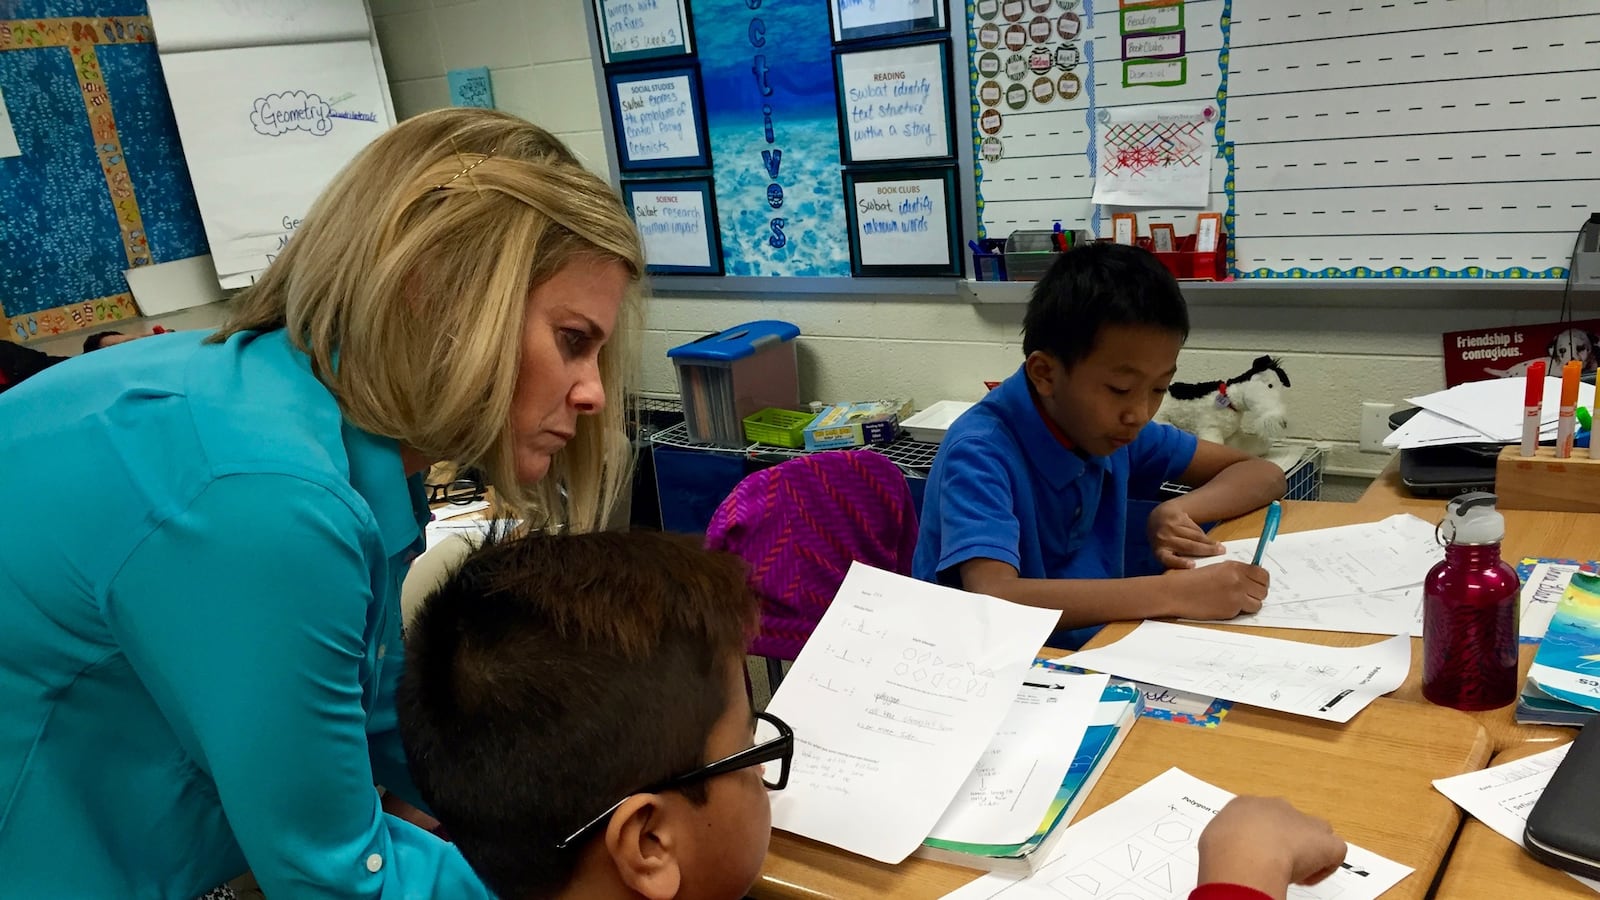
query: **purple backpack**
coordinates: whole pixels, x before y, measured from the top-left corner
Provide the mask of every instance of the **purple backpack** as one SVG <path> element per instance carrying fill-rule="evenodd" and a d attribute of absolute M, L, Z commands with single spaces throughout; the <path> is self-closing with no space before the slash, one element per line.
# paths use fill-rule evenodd
<path fill-rule="evenodd" d="M 761 600 L 761 627 L 749 652 L 772 659 L 794 660 L 831 602 L 854 560 L 909 576 L 918 533 L 917 519 L 910 490 L 898 466 L 879 453 L 866 450 L 822 453 L 797 458 L 747 476 L 719 506 L 707 530 L 707 547 L 740 555 L 750 565 L 749 583 Z"/>

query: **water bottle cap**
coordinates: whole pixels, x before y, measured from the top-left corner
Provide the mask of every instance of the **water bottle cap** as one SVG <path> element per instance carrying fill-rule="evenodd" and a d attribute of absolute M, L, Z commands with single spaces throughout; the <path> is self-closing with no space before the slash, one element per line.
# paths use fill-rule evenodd
<path fill-rule="evenodd" d="M 1471 545 L 1499 543 L 1504 537 L 1505 530 L 1504 519 L 1496 507 L 1497 499 L 1495 494 L 1487 492 L 1471 492 L 1454 497 L 1448 502 L 1444 519 L 1440 526 L 1440 533 L 1447 542 L 1452 544 Z"/>

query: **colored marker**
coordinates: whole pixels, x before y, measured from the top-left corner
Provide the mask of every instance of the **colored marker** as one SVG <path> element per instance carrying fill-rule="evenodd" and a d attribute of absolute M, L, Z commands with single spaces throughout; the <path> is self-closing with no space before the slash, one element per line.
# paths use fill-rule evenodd
<path fill-rule="evenodd" d="M 1280 502 L 1275 500 L 1270 503 L 1267 509 L 1265 521 L 1251 565 L 1260 566 L 1263 560 L 1267 547 L 1275 538 L 1280 524 L 1282 507 Z"/>
<path fill-rule="evenodd" d="M 1576 360 L 1571 360 L 1563 367 L 1560 408 L 1556 444 L 1556 458 L 1570 458 L 1573 445 L 1575 418 L 1575 407 L 1579 391 L 1582 363 Z"/>
<path fill-rule="evenodd" d="M 1542 423 L 1542 409 L 1543 391 L 1546 374 L 1546 363 L 1542 360 L 1532 362 L 1527 371 L 1523 431 L 1520 455 L 1524 457 L 1532 457 L 1536 455 Z"/>

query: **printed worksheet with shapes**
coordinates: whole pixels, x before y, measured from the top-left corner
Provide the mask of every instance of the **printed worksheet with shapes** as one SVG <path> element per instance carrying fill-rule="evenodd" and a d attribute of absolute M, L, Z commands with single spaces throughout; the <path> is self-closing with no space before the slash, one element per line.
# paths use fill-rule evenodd
<path fill-rule="evenodd" d="M 929 837 L 973 844 L 1019 844 L 1033 836 L 1055 796 L 1097 711 L 1100 699 L 1109 679 L 1104 675 L 1073 675 L 1036 669 L 1029 673 L 1006 718 Z"/>
<path fill-rule="evenodd" d="M 949 900 L 1108 900 L 1184 900 L 1198 883 L 1198 837 L 1214 815 L 1235 795 L 1173 768 L 1070 827 L 1055 858 L 1027 877 L 989 874 L 945 896 Z M 1290 886 L 1289 900 L 1374 900 L 1414 870 L 1350 843 L 1344 865 L 1325 880 L 1314 886 Z"/>
<path fill-rule="evenodd" d="M 899 863 L 927 837 L 976 766 L 1011 709 L 1036 653 L 1053 630 L 1059 614 L 930 584 L 856 563 L 768 707 L 795 729 L 796 745 L 789 785 L 772 798 L 773 826 L 887 863 Z"/>
<path fill-rule="evenodd" d="M 1332 721 L 1347 722 L 1376 697 L 1397 689 L 1409 673 L 1411 654 L 1410 638 L 1402 634 L 1365 647 L 1330 647 L 1146 620 L 1124 638 L 1108 646 L 1076 653 L 1071 658 L 1074 666 L 1159 685 L 1206 694 L 1266 708 Z"/>
<path fill-rule="evenodd" d="M 1435 525 L 1410 514 L 1398 514 L 1378 522 L 1280 534 L 1270 543 L 1262 564 L 1272 576 L 1266 603 L 1273 605 L 1386 591 L 1421 584 L 1432 566 L 1444 557 L 1435 535 Z M 1249 562 L 1255 553 L 1257 537 L 1224 542 L 1225 555 L 1196 560 L 1196 566 L 1211 565 L 1229 559 Z"/>
<path fill-rule="evenodd" d="M 1527 818 L 1571 745 L 1565 744 L 1553 749 L 1494 767 L 1434 781 L 1436 789 L 1495 832 L 1521 846 Z M 1574 879 L 1599 892 L 1600 881 L 1572 875 Z"/>

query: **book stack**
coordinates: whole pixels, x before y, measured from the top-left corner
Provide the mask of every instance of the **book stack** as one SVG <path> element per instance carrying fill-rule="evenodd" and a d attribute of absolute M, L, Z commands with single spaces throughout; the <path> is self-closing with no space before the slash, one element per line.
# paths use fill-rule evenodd
<path fill-rule="evenodd" d="M 1052 857 L 1054 849 L 1144 707 L 1142 692 L 1128 682 L 1111 682 L 1103 689 L 1097 706 L 1054 797 L 1033 833 L 1020 841 L 998 839 L 992 842 L 955 841 L 930 836 L 913 855 L 970 868 L 1025 876 Z M 1084 676 L 1062 676 L 1057 669 L 1041 666 L 1034 669 L 1041 681 L 1025 685 L 1024 698 L 1028 687 L 1043 688 L 1051 678 Z M 967 791 L 961 792 L 940 825 L 950 821 L 964 805 L 983 801 Z"/>
<path fill-rule="evenodd" d="M 1574 574 L 1554 613 L 1520 694 L 1516 709 L 1516 719 L 1519 723 L 1582 726 L 1600 711 L 1600 576 L 1588 571 L 1580 571 Z"/>

